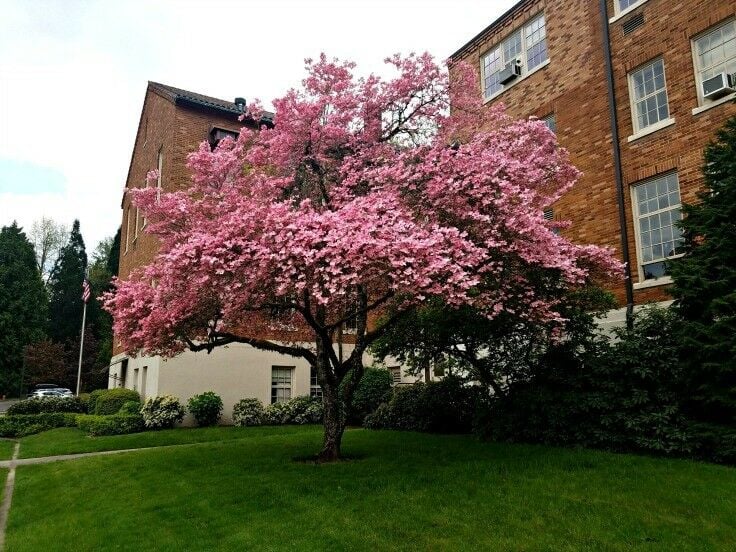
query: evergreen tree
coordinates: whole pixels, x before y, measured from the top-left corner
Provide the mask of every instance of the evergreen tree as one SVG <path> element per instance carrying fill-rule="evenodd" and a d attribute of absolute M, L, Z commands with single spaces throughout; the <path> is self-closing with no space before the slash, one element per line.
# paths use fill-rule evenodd
<path fill-rule="evenodd" d="M 15 394 L 19 392 L 24 347 L 44 338 L 48 301 L 41 276 L 36 264 L 36 259 L 33 246 L 15 222 L 10 226 L 0 229 L 0 395 Z"/>
<path fill-rule="evenodd" d="M 736 117 L 730 119 L 717 134 L 717 139 L 706 147 L 704 154 L 704 167 L 705 189 L 695 205 L 683 205 L 684 218 L 681 223 L 685 240 L 683 257 L 672 262 L 670 269 L 674 282 L 672 293 L 676 300 L 675 307 L 682 317 L 681 340 L 685 365 L 689 378 L 690 410 L 695 419 L 707 422 L 736 423 Z"/>
<path fill-rule="evenodd" d="M 50 321 L 49 334 L 53 341 L 60 343 L 65 343 L 76 338 L 80 334 L 83 307 L 82 294 L 82 284 L 87 266 L 87 256 L 83 239 L 80 232 L 79 221 L 75 219 L 68 241 L 60 253 L 49 278 L 50 308 Z"/>

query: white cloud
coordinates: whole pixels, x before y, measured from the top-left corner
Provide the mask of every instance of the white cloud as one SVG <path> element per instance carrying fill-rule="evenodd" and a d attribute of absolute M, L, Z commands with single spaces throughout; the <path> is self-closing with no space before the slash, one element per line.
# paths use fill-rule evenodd
<path fill-rule="evenodd" d="M 105 236 L 113 234 L 120 222 L 120 203 L 147 79 L 227 99 L 242 96 L 249 100 L 259 96 L 266 103 L 302 80 L 304 59 L 321 53 L 357 61 L 361 73 L 382 71 L 382 59 L 391 53 L 428 50 L 442 61 L 513 4 L 514 0 L 479 2 L 474 0 L 276 1 L 229 2 L 225 1 L 101 2 L 0 0 L 0 156 L 54 168 L 64 175 L 67 185 L 63 194 L 0 194 L 0 225 L 17 219 L 26 225 L 45 214 L 66 223 L 78 217 L 89 249 Z"/>

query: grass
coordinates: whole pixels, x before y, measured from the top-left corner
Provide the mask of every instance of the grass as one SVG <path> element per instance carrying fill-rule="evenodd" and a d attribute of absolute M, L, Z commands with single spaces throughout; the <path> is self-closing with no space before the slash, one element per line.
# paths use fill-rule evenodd
<path fill-rule="evenodd" d="M 19 458 L 30 458 L 79 453 L 185 444 L 260 437 L 274 433 L 283 434 L 296 433 L 304 431 L 319 432 L 320 428 L 295 426 L 277 427 L 266 426 L 254 428 L 224 427 L 192 428 L 156 431 L 152 431 L 127 435 L 92 437 L 76 428 L 60 428 L 22 438 L 19 454 Z"/>
<path fill-rule="evenodd" d="M 0 460 L 7 460 L 11 459 L 15 444 L 13 440 L 0 439 Z"/>
<path fill-rule="evenodd" d="M 527 550 L 731 550 L 736 549 L 736 469 L 693 462 L 531 446 L 481 443 L 464 436 L 439 436 L 397 432 L 348 431 L 345 436 L 344 451 L 357 459 L 336 464 L 316 465 L 292 460 L 316 452 L 322 437 L 318 429 L 246 430 L 247 438 L 220 440 L 190 447 L 161 449 L 18 468 L 13 506 L 9 520 L 7 550 L 20 551 L 71 549 L 78 551 L 135 550 Z"/>

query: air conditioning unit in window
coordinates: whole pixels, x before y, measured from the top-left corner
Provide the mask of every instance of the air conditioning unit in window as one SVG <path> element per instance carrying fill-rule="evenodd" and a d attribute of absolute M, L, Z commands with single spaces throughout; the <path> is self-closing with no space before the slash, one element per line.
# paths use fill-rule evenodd
<path fill-rule="evenodd" d="M 730 74 L 723 72 L 713 77 L 703 81 L 702 85 L 703 97 L 707 99 L 713 100 L 736 91 L 736 75 Z"/>
<path fill-rule="evenodd" d="M 517 59 L 507 64 L 506 64 L 505 68 L 501 71 L 499 76 L 500 80 L 499 79 L 500 84 L 505 85 L 508 83 L 521 76 L 522 72 L 521 59 Z"/>

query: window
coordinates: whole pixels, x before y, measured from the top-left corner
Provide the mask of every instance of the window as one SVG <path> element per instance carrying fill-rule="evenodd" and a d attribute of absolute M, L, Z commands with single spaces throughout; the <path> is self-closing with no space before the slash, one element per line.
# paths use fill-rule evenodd
<path fill-rule="evenodd" d="M 158 152 L 157 168 L 158 172 L 157 183 L 157 200 L 160 199 L 161 192 L 162 188 L 162 169 L 163 163 L 162 146 Z"/>
<path fill-rule="evenodd" d="M 389 370 L 391 374 L 392 378 L 392 382 L 394 386 L 401 383 L 401 368 L 399 367 L 390 367 Z"/>
<path fill-rule="evenodd" d="M 133 390 L 137 392 L 138 385 L 139 371 L 138 367 L 134 369 L 133 382 Z"/>
<path fill-rule="evenodd" d="M 285 402 L 291 399 L 292 372 L 295 367 L 279 366 L 272 366 L 272 373 L 271 404 Z"/>
<path fill-rule="evenodd" d="M 643 182 L 635 186 L 632 191 L 636 221 L 636 230 L 640 269 L 640 281 L 655 279 L 667 274 L 665 260 L 681 255 L 683 240 L 681 232 L 675 225 L 681 218 L 681 209 L 678 177 L 675 172 Z"/>
<path fill-rule="evenodd" d="M 554 220 L 554 212 L 553 208 L 549 207 L 551 208 L 544 208 L 543 213 L 545 221 L 553 222 Z M 552 229 L 552 230 L 555 235 L 559 235 L 560 233 L 560 229 L 556 227 Z"/>
<path fill-rule="evenodd" d="M 618 6 L 618 11 L 620 12 L 625 10 L 635 5 L 641 1 L 642 0 L 617 0 Z"/>
<path fill-rule="evenodd" d="M 542 120 L 551 132 L 552 132 L 556 134 L 557 133 L 556 122 L 556 117 L 554 113 L 543 118 Z"/>
<path fill-rule="evenodd" d="M 641 131 L 658 123 L 669 119 L 669 111 L 663 60 L 659 59 L 644 66 L 630 74 L 629 82 L 633 124 L 635 133 Z"/>
<path fill-rule="evenodd" d="M 504 89 L 502 82 L 502 71 L 511 63 L 521 61 L 521 77 L 538 67 L 544 62 L 548 60 L 548 55 L 545 20 L 544 15 L 540 14 L 520 29 L 504 40 L 501 44 L 494 47 L 481 58 L 481 67 L 484 95 L 487 99 L 496 95 Z"/>
<path fill-rule="evenodd" d="M 732 74 L 736 73 L 736 20 L 732 20 L 706 33 L 693 41 L 698 93 L 701 103 L 710 101 L 702 97 L 702 82 L 723 73 Z"/>
<path fill-rule="evenodd" d="M 135 214 L 134 225 L 135 225 L 134 232 L 134 240 L 137 239 L 138 235 L 139 225 L 139 210 L 136 206 L 135 210 Z"/>
<path fill-rule="evenodd" d="M 125 240 L 125 252 L 127 252 L 129 248 L 130 234 L 130 207 L 126 208 L 125 221 L 125 227 L 126 231 Z"/>
<path fill-rule="evenodd" d="M 310 367 L 310 397 L 322 397 L 322 390 L 319 384 L 316 370 L 314 367 Z"/>

